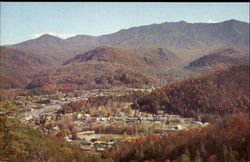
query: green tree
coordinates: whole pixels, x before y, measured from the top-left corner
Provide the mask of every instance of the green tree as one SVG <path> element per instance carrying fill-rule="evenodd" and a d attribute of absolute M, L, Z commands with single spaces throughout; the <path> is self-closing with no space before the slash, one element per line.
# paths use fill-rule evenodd
<path fill-rule="evenodd" d="M 18 107 L 12 104 L 8 101 L 1 101 L 0 104 L 0 139 L 1 149 L 0 154 L 1 160 L 11 161 L 12 160 L 17 159 L 19 155 L 20 156 L 28 153 L 24 151 L 25 145 L 22 143 L 17 142 L 26 138 L 28 138 L 23 134 L 22 133 L 22 126 L 18 121 L 20 118 Z"/>

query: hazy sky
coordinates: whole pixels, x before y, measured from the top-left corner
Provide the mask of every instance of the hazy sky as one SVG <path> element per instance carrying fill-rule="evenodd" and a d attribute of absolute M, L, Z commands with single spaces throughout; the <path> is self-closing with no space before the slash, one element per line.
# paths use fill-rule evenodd
<path fill-rule="evenodd" d="M 249 3 L 182 3 L 138 2 L 102 2 L 71 2 L 20 2 L 1 2 L 1 38 L 0 43 L 1 45 L 18 43 L 25 40 L 35 38 L 45 33 L 58 36 L 64 38 L 80 34 L 91 35 L 97 36 L 116 32 L 120 30 L 136 26 L 146 25 L 156 23 L 171 22 L 175 22 L 183 20 L 187 22 L 206 22 L 211 23 L 216 22 L 220 22 L 231 19 L 241 20 L 239 21 L 249 22 Z"/>

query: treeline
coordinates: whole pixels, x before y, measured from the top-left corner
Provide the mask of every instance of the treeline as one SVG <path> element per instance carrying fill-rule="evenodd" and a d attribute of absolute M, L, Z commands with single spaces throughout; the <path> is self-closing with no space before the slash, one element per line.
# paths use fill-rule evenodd
<path fill-rule="evenodd" d="M 133 107 L 141 110 L 153 113 L 157 112 L 159 110 L 163 110 L 168 113 L 179 114 L 188 117 L 193 117 L 199 120 L 208 121 L 212 121 L 220 118 L 226 115 L 235 114 L 247 114 L 249 111 L 249 106 L 250 102 L 249 97 L 249 66 L 239 66 L 237 67 L 233 67 L 217 72 L 211 73 L 207 75 L 188 79 L 174 83 L 168 85 L 163 88 L 143 97 L 135 102 Z"/>
<path fill-rule="evenodd" d="M 110 149 L 103 154 L 103 158 L 111 158 L 117 161 L 147 161 L 186 162 L 246 162 L 250 160 L 250 146 L 249 123 L 249 119 L 240 117 L 235 117 L 230 120 L 222 122 L 203 128 L 195 128 L 187 130 L 179 131 L 175 133 L 171 133 L 167 136 L 162 137 L 155 135 L 150 135 L 146 137 L 137 139 L 129 142 L 125 142 L 118 146 Z"/>
<path fill-rule="evenodd" d="M 30 91 L 29 91 L 25 89 L 17 88 L 15 89 L 0 89 L 0 100 L 4 100 L 13 98 L 19 96 L 26 96 L 31 95 Z"/>
<path fill-rule="evenodd" d="M 95 133 L 100 134 L 116 134 L 133 135 L 144 135 L 149 132 L 152 133 L 156 132 L 156 128 L 153 126 L 147 126 L 138 124 L 128 125 L 124 126 L 124 125 L 117 122 L 112 125 L 105 126 L 103 125 L 94 126 L 83 128 L 82 127 L 82 131 L 95 131 Z"/>
<path fill-rule="evenodd" d="M 92 162 L 101 161 L 107 161 L 103 159 L 96 155 L 92 155 L 85 153 L 78 148 L 78 146 L 71 145 L 67 143 L 62 139 L 56 137 L 43 135 L 41 132 L 35 130 L 24 125 L 19 122 L 20 115 L 17 107 L 6 101 L 2 101 L 0 104 L 0 148 L 1 146 L 0 153 L 0 161 L 6 161 L 10 162 L 21 161 L 81 161 L 83 162 L 88 161 Z"/>
<path fill-rule="evenodd" d="M 134 93 L 126 95 L 120 96 L 115 96 L 109 95 L 111 96 L 105 96 L 91 97 L 86 101 L 87 100 L 82 100 L 76 101 L 63 105 L 61 110 L 59 110 L 65 112 L 63 113 L 81 112 L 89 113 L 90 109 L 93 109 L 93 107 L 97 107 L 102 106 L 116 108 L 121 107 L 123 103 L 128 102 L 132 102 L 138 99 L 142 96 L 146 94 L 145 92 L 134 92 Z"/>

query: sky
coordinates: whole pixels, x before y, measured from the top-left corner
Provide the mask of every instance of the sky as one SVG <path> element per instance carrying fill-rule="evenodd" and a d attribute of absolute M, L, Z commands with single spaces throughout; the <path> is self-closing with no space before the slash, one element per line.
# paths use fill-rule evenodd
<path fill-rule="evenodd" d="M 221 22 L 226 20 L 235 19 L 240 21 L 249 22 L 249 3 L 192 3 L 142 2 L 1 2 L 0 44 L 3 45 L 18 43 L 29 39 L 33 39 L 38 37 L 45 33 L 57 36 L 64 39 L 77 35 L 91 35 L 96 36 L 114 33 L 120 30 L 143 25 L 147 25 L 156 23 L 184 21 L 192 23 L 200 22 L 211 23 Z"/>

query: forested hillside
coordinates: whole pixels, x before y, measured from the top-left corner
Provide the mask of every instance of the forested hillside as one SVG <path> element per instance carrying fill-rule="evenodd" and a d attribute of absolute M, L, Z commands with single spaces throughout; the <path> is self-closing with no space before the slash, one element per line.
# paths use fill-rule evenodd
<path fill-rule="evenodd" d="M 238 66 L 229 68 L 216 72 L 194 78 L 192 78 L 170 84 L 145 96 L 138 100 L 134 106 L 135 108 L 139 108 L 141 110 L 155 113 L 159 110 L 163 110 L 169 113 L 178 114 L 189 117 L 194 117 L 200 120 L 213 120 L 217 118 L 215 117 L 226 115 L 240 113 L 249 113 L 249 66 Z"/>
<path fill-rule="evenodd" d="M 215 125 L 210 125 L 204 128 L 198 128 L 186 130 L 175 133 L 171 133 L 167 136 L 162 137 L 155 135 L 150 135 L 146 137 L 143 137 L 133 141 L 125 142 L 119 146 L 111 149 L 103 154 L 103 157 L 110 157 L 118 161 L 150 161 L 183 162 L 203 162 L 201 161 L 210 162 L 245 162 L 249 161 L 250 157 L 250 148 L 249 123 L 248 118 L 235 117 L 229 120 L 219 123 Z"/>
<path fill-rule="evenodd" d="M 59 137 L 47 136 L 44 135 L 40 132 L 19 122 L 20 116 L 19 109 L 8 101 L 1 101 L 0 106 L 0 112 L 1 110 L 0 119 L 0 154 L 0 160 L 3 161 L 13 162 L 16 161 L 79 161 L 84 162 L 88 161 L 92 162 L 103 161 L 107 161 L 98 157 L 100 156 L 91 155 L 80 150 L 79 146 L 75 146 L 68 143 L 62 139 L 57 138 Z"/>
<path fill-rule="evenodd" d="M 29 84 L 28 84 L 26 88 L 41 92 L 42 93 L 52 93 L 58 91 L 70 91 L 83 89 L 104 88 L 109 88 L 112 86 L 119 86 L 136 87 L 149 86 L 154 83 L 154 79 L 144 74 L 125 66 L 117 64 L 113 64 L 105 62 L 90 61 L 86 63 L 75 63 L 58 67 L 44 72 L 37 75 L 35 79 Z"/>
<path fill-rule="evenodd" d="M 232 66 L 243 65 L 249 65 L 249 53 L 238 50 L 236 50 L 232 48 L 222 48 L 224 49 L 220 49 L 210 52 L 204 56 L 200 57 L 201 58 L 196 59 L 188 64 L 189 65 L 185 67 L 184 70 L 187 69 L 192 71 L 195 72 L 201 73 L 213 71 L 222 69 L 226 67 Z"/>
<path fill-rule="evenodd" d="M 31 76 L 40 71 L 43 70 L 47 69 L 51 65 L 45 57 L 35 56 L 29 53 L 24 52 L 20 51 L 7 47 L 2 47 L 1 45 L 0 52 L 0 88 L 6 88 L 4 89 L 13 88 L 23 88 L 30 80 Z"/>

